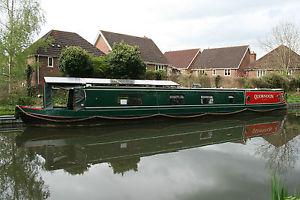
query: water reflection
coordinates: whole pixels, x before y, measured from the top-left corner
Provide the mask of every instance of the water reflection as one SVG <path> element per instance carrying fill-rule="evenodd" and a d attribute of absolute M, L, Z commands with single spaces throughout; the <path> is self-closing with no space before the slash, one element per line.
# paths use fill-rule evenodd
<path fill-rule="evenodd" d="M 282 175 L 287 173 L 289 169 L 294 168 L 296 162 L 299 157 L 300 150 L 299 146 L 299 142 L 295 138 L 300 134 L 300 130 L 299 118 L 290 114 L 289 119 L 285 124 L 285 128 L 283 129 L 281 134 L 272 135 L 264 136 L 265 143 L 261 145 L 257 148 L 257 154 L 263 156 L 267 161 L 267 167 L 273 171 L 273 173 L 280 174 Z"/>
<path fill-rule="evenodd" d="M 219 118 L 212 118 L 197 120 L 156 122 L 151 121 L 146 123 L 107 127 L 76 129 L 49 129 L 27 128 L 22 135 L 16 137 L 17 144 L 20 149 L 25 149 L 32 154 L 37 154 L 41 156 L 45 159 L 45 170 L 52 170 L 62 169 L 71 174 L 83 174 L 88 171 L 92 165 L 103 163 L 109 163 L 115 174 L 123 174 L 131 170 L 138 171 L 138 165 L 140 158 L 148 156 L 215 144 L 227 142 L 232 142 L 245 144 L 249 138 L 259 136 L 264 136 L 266 143 L 259 147 L 258 153 L 266 157 L 270 156 L 268 163 L 270 167 L 277 168 L 283 164 L 293 165 L 297 155 L 292 152 L 285 154 L 287 149 L 292 148 L 288 142 L 293 138 L 290 134 L 288 130 L 284 131 L 284 126 L 286 115 L 273 113 L 264 115 L 241 115 L 233 117 L 229 119 Z M 278 149 L 283 149 L 280 155 L 277 153 Z M 281 137 L 287 138 L 282 142 Z M 285 148 L 288 144 L 289 148 Z"/>
<path fill-rule="evenodd" d="M 17 148 L 15 142 L 15 133 L 11 133 L 9 134 L 4 134 L 0 135 L 0 181 L 1 185 L 0 192 L 0 199 L 47 199 L 49 196 L 49 190 L 40 176 L 40 172 L 42 167 L 42 162 L 37 158 L 33 152 L 29 153 L 21 148 Z"/>

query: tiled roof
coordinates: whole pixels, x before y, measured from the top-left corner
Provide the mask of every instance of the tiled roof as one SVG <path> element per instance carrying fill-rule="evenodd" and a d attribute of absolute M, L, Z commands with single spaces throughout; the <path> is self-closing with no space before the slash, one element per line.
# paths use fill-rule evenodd
<path fill-rule="evenodd" d="M 283 45 L 280 46 L 274 49 L 259 59 L 254 63 L 247 68 L 247 70 L 256 69 L 280 69 L 281 67 L 282 62 L 286 62 L 285 63 L 287 66 L 290 61 L 289 65 L 293 68 L 300 68 L 300 56 L 289 48 Z"/>
<path fill-rule="evenodd" d="M 100 32 L 104 37 L 107 42 L 108 42 L 110 47 L 112 48 L 114 44 L 115 43 L 119 44 L 122 40 L 126 44 L 133 46 L 138 46 L 141 54 L 141 57 L 145 62 L 159 64 L 169 64 L 167 60 L 164 56 L 160 50 L 152 40 L 148 38 L 144 37 L 139 37 L 122 34 L 105 31 L 101 30 Z M 100 34 L 98 38 L 101 36 Z"/>
<path fill-rule="evenodd" d="M 216 68 L 230 68 L 235 69 L 239 68 L 240 65 L 247 51 L 249 51 L 249 47 L 250 46 L 247 45 L 243 46 L 227 47 L 221 48 L 207 49 L 203 50 L 203 51 L 198 59 L 192 64 L 191 69 L 204 69 L 211 68 L 209 69 Z"/>
<path fill-rule="evenodd" d="M 101 56 L 105 55 L 104 53 L 95 47 L 90 43 L 86 40 L 76 33 L 63 31 L 53 30 L 52 30 L 45 34 L 42 38 L 42 39 L 46 39 L 50 37 L 54 40 L 52 42 L 47 49 L 43 48 L 39 48 L 37 51 L 37 54 L 42 55 L 48 56 L 59 57 L 61 53 L 62 49 L 63 49 L 70 46 L 78 46 L 84 49 L 90 53 L 96 56 Z"/>
<path fill-rule="evenodd" d="M 164 54 L 168 61 L 173 67 L 178 68 L 188 68 L 197 55 L 201 53 L 200 50 L 201 49 L 187 49 L 187 50 L 169 51 L 164 53 Z"/>

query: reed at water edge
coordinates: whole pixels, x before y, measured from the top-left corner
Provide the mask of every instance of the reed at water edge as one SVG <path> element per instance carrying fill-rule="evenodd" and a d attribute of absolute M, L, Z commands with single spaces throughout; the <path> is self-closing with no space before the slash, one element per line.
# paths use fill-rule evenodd
<path fill-rule="evenodd" d="M 275 174 L 271 175 L 271 200 L 300 200 L 299 192 L 297 192 L 296 188 L 294 191 L 294 195 L 289 195 L 288 192 L 288 185 L 284 183 L 285 184 L 281 183 L 281 182 L 280 178 Z"/>

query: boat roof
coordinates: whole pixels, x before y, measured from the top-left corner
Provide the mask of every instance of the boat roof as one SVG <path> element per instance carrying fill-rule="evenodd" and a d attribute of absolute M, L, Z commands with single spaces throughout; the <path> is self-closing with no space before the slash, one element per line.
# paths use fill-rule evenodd
<path fill-rule="evenodd" d="M 112 79 L 92 78 L 86 78 L 66 77 L 44 77 L 45 83 L 52 84 L 69 84 L 82 85 L 91 84 L 112 85 L 137 85 L 146 86 L 144 85 L 153 86 L 179 86 L 179 84 L 175 82 L 171 81 L 161 80 L 140 80 L 120 79 Z"/>

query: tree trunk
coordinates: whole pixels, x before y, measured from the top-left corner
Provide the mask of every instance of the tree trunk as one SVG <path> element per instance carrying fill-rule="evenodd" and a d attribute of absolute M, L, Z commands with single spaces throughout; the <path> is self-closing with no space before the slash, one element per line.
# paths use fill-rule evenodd
<path fill-rule="evenodd" d="M 9 56 L 8 67 L 8 75 L 9 79 L 8 86 L 8 93 L 11 93 L 11 83 L 12 79 L 11 75 L 12 65 L 12 58 L 13 57 Z"/>

